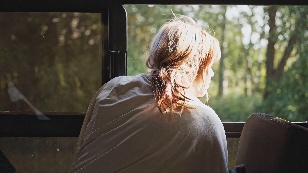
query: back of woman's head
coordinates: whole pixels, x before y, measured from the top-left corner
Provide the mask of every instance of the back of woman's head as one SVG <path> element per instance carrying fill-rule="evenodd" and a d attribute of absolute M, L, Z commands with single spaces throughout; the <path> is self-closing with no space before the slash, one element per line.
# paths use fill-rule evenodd
<path fill-rule="evenodd" d="M 208 67 L 210 67 L 212 63 L 220 58 L 220 50 L 218 41 L 202 28 L 196 25 L 193 19 L 185 16 L 180 16 L 163 25 L 155 37 L 150 47 L 149 56 L 147 61 L 147 65 L 152 71 L 152 76 L 153 90 L 159 109 L 164 113 L 166 112 L 181 113 L 184 107 L 191 107 L 186 103 L 190 100 L 186 95 L 186 90 L 190 88 L 197 76 L 202 77 L 206 71 Z"/>

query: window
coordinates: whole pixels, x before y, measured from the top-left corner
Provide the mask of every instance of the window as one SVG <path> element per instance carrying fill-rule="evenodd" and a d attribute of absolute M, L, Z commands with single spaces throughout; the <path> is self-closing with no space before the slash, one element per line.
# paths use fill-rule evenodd
<path fill-rule="evenodd" d="M 128 75 L 135 75 L 139 73 L 145 73 L 149 72 L 145 64 L 147 57 L 147 52 L 153 37 L 158 31 L 161 25 L 176 16 L 182 14 L 187 15 L 195 19 L 199 25 L 206 29 L 220 41 L 222 49 L 222 55 L 223 67 L 218 63 L 214 65 L 215 76 L 212 80 L 211 86 L 209 90 L 210 99 L 208 104 L 214 109 L 224 123 L 226 134 L 228 138 L 228 158 L 229 168 L 235 165 L 240 133 L 244 124 L 235 122 L 245 122 L 249 115 L 255 112 L 266 112 L 291 121 L 303 121 L 308 119 L 305 112 L 301 112 L 300 107 L 292 107 L 292 110 L 288 109 L 284 109 L 284 105 L 307 105 L 308 94 L 305 90 L 304 79 L 308 74 L 306 68 L 296 70 L 298 65 L 305 61 L 304 54 L 308 55 L 304 49 L 305 40 L 300 40 L 293 45 L 292 52 L 286 64 L 280 81 L 285 82 L 281 85 L 275 86 L 274 92 L 265 99 L 264 94 L 266 91 L 266 70 L 267 58 L 273 58 L 275 65 L 267 68 L 276 69 L 287 47 L 286 45 L 295 31 L 299 30 L 302 34 L 307 35 L 307 28 L 303 25 L 295 29 L 296 21 L 303 21 L 302 16 L 295 11 L 307 11 L 308 7 L 292 6 L 277 6 L 277 16 L 275 22 L 278 33 L 273 33 L 269 31 L 268 16 L 269 10 L 274 10 L 266 6 L 230 5 L 164 5 L 128 4 L 124 6 L 127 12 L 128 20 L 128 65 L 127 67 Z M 272 34 L 277 34 L 278 38 L 275 42 L 276 55 L 272 57 L 266 54 L 268 39 Z M 298 86 L 302 92 L 296 92 L 292 90 L 292 86 L 297 85 L 299 81 L 302 84 Z M 290 80 L 290 74 L 298 75 L 298 80 Z M 286 101 L 285 95 L 291 99 Z M 283 90 L 291 91 L 286 94 Z M 275 110 L 269 110 L 271 106 Z"/>
<path fill-rule="evenodd" d="M 6 12 L 5 6 L 1 5 L 0 20 L 1 30 L 0 41 L 0 128 L 0 148 L 19 172 L 67 172 L 74 156 L 74 151 L 85 111 L 93 95 L 106 79 L 103 70 L 104 63 L 103 58 L 107 56 L 106 18 L 108 11 L 104 8 L 78 12 L 69 12 L 74 10 L 67 9 L 62 12 L 48 12 L 47 9 L 53 5 L 38 10 L 19 10 L 27 12 L 12 11 Z M 42 121 L 37 119 L 46 120 L 46 116 L 49 121 Z M 63 11 L 59 8 L 55 11 Z M 49 168 L 48 165 L 56 165 Z"/>
<path fill-rule="evenodd" d="M 94 92 L 102 85 L 102 40 L 101 32 L 102 28 L 100 14 L 92 13 L 78 13 L 58 12 L 48 13 L 26 12 L 22 13 L 20 12 L 8 13 L 2 12 L 0 15 L 1 30 L 0 41 L 0 52 L 1 56 L 0 63 L 2 68 L 0 70 L 0 111 L 5 111 L 28 112 L 34 111 L 35 113 L 44 112 L 85 112 Z"/>
<path fill-rule="evenodd" d="M 213 65 L 215 74 L 212 80 L 211 86 L 209 90 L 210 99 L 208 104 L 214 109 L 223 121 L 239 121 L 244 122 L 251 113 L 264 112 L 283 118 L 290 121 L 306 121 L 308 117 L 306 113 L 308 109 L 307 104 L 308 97 L 307 84 L 304 79 L 308 77 L 307 65 L 308 61 L 307 56 L 307 50 L 304 45 L 307 44 L 307 19 L 305 15 L 308 10 L 308 6 L 290 6 L 284 5 L 278 6 L 244 5 L 135 5 L 125 5 L 128 16 L 128 75 L 133 75 L 147 71 L 145 64 L 147 57 L 147 53 L 152 37 L 157 33 L 160 26 L 177 15 L 186 15 L 192 17 L 201 26 L 207 30 L 220 41 L 222 52 L 222 57 L 219 63 Z"/>

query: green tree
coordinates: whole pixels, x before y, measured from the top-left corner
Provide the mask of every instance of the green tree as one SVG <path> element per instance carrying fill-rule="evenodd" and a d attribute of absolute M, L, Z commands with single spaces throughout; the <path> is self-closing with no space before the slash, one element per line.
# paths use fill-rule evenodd
<path fill-rule="evenodd" d="M 299 37 L 304 36 L 298 33 L 299 30 L 306 28 L 307 23 L 302 21 L 306 21 L 307 16 L 306 12 L 305 7 L 292 7 L 280 8 L 277 6 L 270 6 L 265 10 L 268 14 L 268 24 L 269 28 L 268 37 L 268 42 L 266 52 L 266 82 L 264 94 L 264 99 L 267 99 L 268 96 L 279 82 L 285 70 L 286 65 L 288 60 L 295 56 L 290 55 L 294 49 Z M 283 25 L 283 23 L 287 23 L 289 27 L 288 28 Z M 287 13 L 292 15 L 283 15 Z M 277 21 L 279 21 L 279 26 Z M 277 65 L 274 64 L 277 63 Z"/>
<path fill-rule="evenodd" d="M 221 58 L 219 62 L 219 75 L 218 92 L 218 96 L 220 96 L 220 98 L 223 94 L 223 90 L 224 74 L 224 67 L 225 69 L 224 63 L 224 59 L 226 55 L 224 50 L 225 50 L 224 46 L 226 31 L 225 32 L 226 26 L 226 20 L 227 6 L 224 6 L 223 13 L 222 28 L 221 26 L 222 30 L 220 43 L 221 51 Z"/>
<path fill-rule="evenodd" d="M 306 81 L 308 78 L 308 70 L 307 72 L 308 62 L 307 36 L 308 22 L 307 16 L 308 9 L 304 7 L 289 7 L 287 10 L 291 13 L 294 20 L 295 25 L 293 30 L 289 32 L 290 36 L 281 58 L 276 69 L 270 68 L 271 76 L 266 79 L 272 81 L 268 81 L 267 85 L 270 85 L 270 88 L 266 88 L 265 95 L 264 105 L 263 110 L 272 114 L 279 117 L 284 118 L 290 121 L 307 121 L 308 117 L 306 113 L 308 109 L 308 93 L 307 91 L 308 85 Z M 285 71 L 283 67 L 288 65 L 286 60 L 292 59 L 296 59 Z M 268 54 L 272 56 L 272 52 L 268 50 Z M 270 59 L 270 63 L 273 63 L 274 60 Z"/>
<path fill-rule="evenodd" d="M 307 23 L 305 19 L 307 7 L 289 6 L 228 6 L 206 5 L 202 6 L 194 5 L 176 5 L 172 6 L 158 5 L 127 5 L 124 7 L 128 10 L 129 30 L 128 71 L 130 75 L 146 72 L 145 61 L 147 57 L 146 53 L 152 38 L 162 24 L 171 19 L 176 15 L 181 14 L 193 17 L 200 26 L 205 28 L 220 41 L 223 52 L 223 75 L 215 76 L 212 83 L 209 92 L 211 96 L 214 93 L 218 93 L 218 88 L 223 87 L 223 92 L 222 97 L 213 96 L 210 100 L 209 104 L 219 113 L 223 120 L 242 121 L 253 112 L 259 112 L 274 113 L 273 110 L 265 108 L 269 102 L 277 102 L 283 100 L 269 100 L 263 96 L 263 103 L 261 95 L 268 95 L 265 93 L 275 93 L 269 91 L 275 91 L 277 86 L 281 87 L 283 74 L 287 72 L 294 62 L 299 60 L 299 50 L 295 50 L 299 42 L 298 38 L 305 38 L 305 26 Z M 219 66 L 214 65 L 214 71 L 219 73 Z M 272 77 L 276 77 L 277 81 L 273 80 L 268 80 Z M 295 73 L 299 73 L 304 69 L 298 69 Z M 270 81 L 274 81 L 274 85 L 269 85 Z M 224 35 L 223 29 L 227 32 Z M 303 21 L 298 24 L 297 21 Z M 220 105 L 224 105 L 223 109 Z"/>

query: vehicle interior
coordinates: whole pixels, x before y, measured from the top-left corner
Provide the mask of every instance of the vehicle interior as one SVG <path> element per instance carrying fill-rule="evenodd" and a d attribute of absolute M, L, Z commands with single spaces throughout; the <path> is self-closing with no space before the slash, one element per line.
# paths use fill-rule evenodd
<path fill-rule="evenodd" d="M 158 30 L 160 24 L 179 14 L 190 15 L 205 27 L 216 21 L 219 25 L 210 28 L 222 42 L 222 46 L 225 51 L 225 64 L 218 64 L 214 67 L 215 74 L 213 88 L 213 99 L 218 101 L 209 102 L 220 116 L 220 110 L 231 117 L 221 117 L 228 143 L 229 161 L 229 169 L 245 163 L 247 172 L 307 172 L 308 154 L 308 98 L 306 77 L 308 64 L 307 57 L 308 6 L 303 1 L 295 0 L 289 2 L 242 0 L 119 0 L 27 0 L 0 0 L 0 149 L 15 168 L 18 173 L 28 172 L 35 173 L 68 172 L 72 162 L 77 141 L 86 111 L 93 95 L 98 88 L 114 77 L 148 72 L 144 64 L 147 45 L 151 40 L 150 36 Z M 273 57 L 272 66 L 273 78 L 281 79 L 276 86 L 267 87 L 270 68 L 269 57 Z M 239 87 L 244 94 L 239 97 L 230 97 L 226 102 L 220 102 L 219 95 L 235 92 Z M 227 104 L 238 109 L 242 114 L 236 112 L 231 116 L 232 110 L 222 109 Z M 258 74 L 233 79 L 228 83 L 227 79 L 245 73 Z M 276 34 L 275 42 L 269 38 L 271 33 L 276 33 L 273 29 L 287 34 Z M 223 37 L 224 29 L 244 34 L 238 38 L 234 33 L 228 33 Z M 229 57 L 240 55 L 246 57 L 254 57 L 249 61 L 239 57 L 235 60 Z M 245 40 L 245 28 L 249 28 L 250 38 Z M 290 97 L 285 92 L 285 88 L 294 88 L 295 95 L 290 89 Z M 270 23 L 271 15 L 277 14 L 275 22 Z M 221 66 L 226 68 L 225 74 L 220 74 Z M 262 16 L 248 20 L 249 15 Z M 271 49 L 276 49 L 276 55 L 271 56 Z M 245 108 L 257 104 L 253 109 Z M 273 60 L 277 55 L 283 58 Z M 226 20 L 232 21 L 225 26 Z M 261 98 L 256 101 L 252 97 Z M 220 86 L 225 89 L 223 94 Z M 208 23 L 201 22 L 209 19 Z M 253 100 L 248 103 L 247 98 Z M 241 118 L 233 119 L 237 115 Z M 242 50 L 236 50 L 236 46 Z M 257 27 L 259 20 L 261 24 Z M 230 85 L 232 89 L 227 90 Z"/>

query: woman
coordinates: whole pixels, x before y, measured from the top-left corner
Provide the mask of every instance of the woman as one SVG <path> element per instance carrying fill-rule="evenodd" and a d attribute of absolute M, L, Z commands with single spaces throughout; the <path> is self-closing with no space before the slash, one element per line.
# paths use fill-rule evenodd
<path fill-rule="evenodd" d="M 123 76 L 112 79 L 101 88 L 94 97 L 87 112 L 79 139 L 76 158 L 70 172 L 102 172 L 107 173 L 111 172 L 136 173 L 159 173 L 166 172 L 170 173 L 203 172 L 216 173 L 227 172 L 227 148 L 224 128 L 217 114 L 209 107 L 203 104 L 197 97 L 207 96 L 207 89 L 214 74 L 212 70 L 212 64 L 220 59 L 220 50 L 218 40 L 197 25 L 190 17 L 181 16 L 163 25 L 151 44 L 147 65 L 152 70 L 150 74 L 142 74 L 135 76 Z"/>

